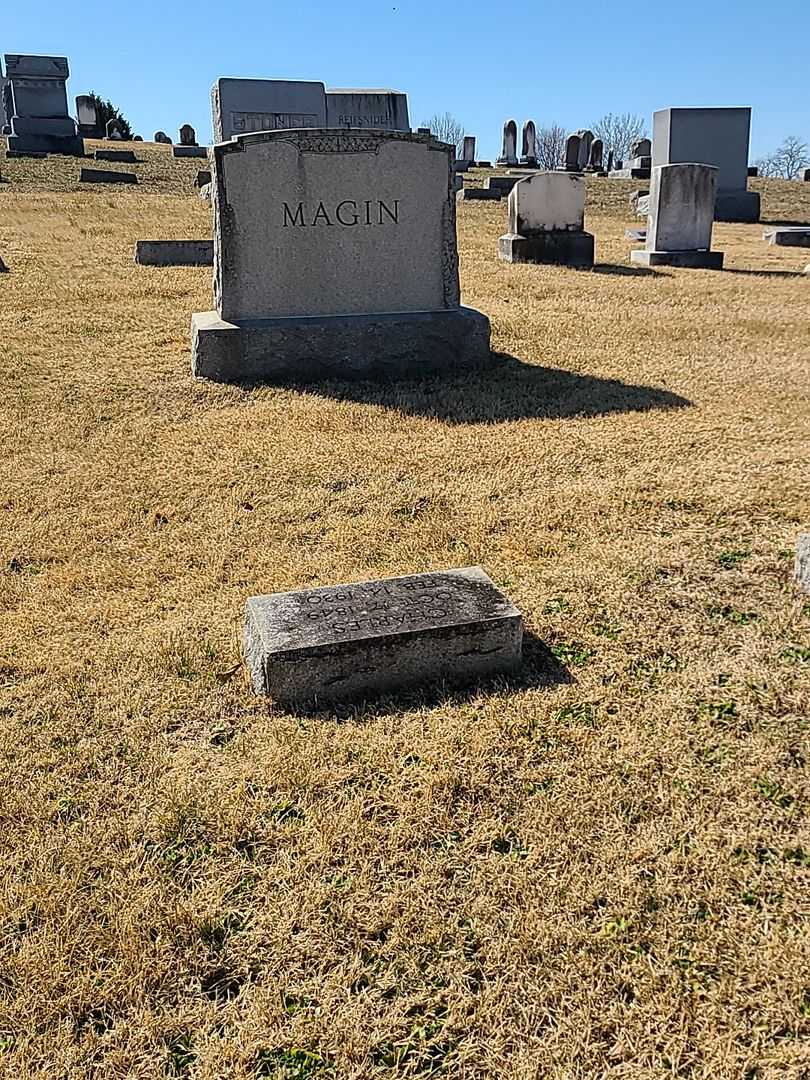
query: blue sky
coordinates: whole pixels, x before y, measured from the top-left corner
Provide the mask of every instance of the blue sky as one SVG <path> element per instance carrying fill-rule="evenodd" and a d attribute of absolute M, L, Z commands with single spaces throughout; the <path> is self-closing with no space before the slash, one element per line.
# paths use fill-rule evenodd
<path fill-rule="evenodd" d="M 1 51 L 67 55 L 71 66 L 68 99 L 92 89 L 115 102 L 145 139 L 161 128 L 176 138 L 179 125 L 190 121 L 202 142 L 211 140 L 209 89 L 218 76 L 277 77 L 323 80 L 328 86 L 389 87 L 408 92 L 412 127 L 436 112 L 452 112 L 478 140 L 479 158 L 497 155 L 503 120 L 532 118 L 540 125 L 556 122 L 571 130 L 589 125 L 606 112 L 638 112 L 650 121 L 652 110 L 670 105 L 752 105 L 752 159 L 774 149 L 785 135 L 797 134 L 810 143 L 810 87 L 807 49 L 810 38 L 810 0 L 683 0 L 670 4 L 618 4 L 595 0 L 550 4 L 535 0 L 464 0 L 457 4 L 410 0 L 361 0 L 353 3 L 240 0 L 182 2 L 150 0 L 113 4 L 99 0 L 35 0 L 29 4 L 11 3 L 2 23 Z"/>

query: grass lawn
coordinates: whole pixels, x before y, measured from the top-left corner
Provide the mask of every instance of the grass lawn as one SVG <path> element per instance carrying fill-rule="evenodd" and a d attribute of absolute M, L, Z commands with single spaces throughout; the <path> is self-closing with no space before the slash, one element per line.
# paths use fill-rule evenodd
<path fill-rule="evenodd" d="M 586 225 L 597 237 L 595 271 L 499 264 L 495 254 L 507 204 L 460 203 L 458 221 L 464 300 L 491 316 L 498 366 L 483 374 L 412 383 L 242 389 L 191 380 L 189 316 L 211 307 L 210 268 L 160 269 L 133 265 L 137 238 L 210 237 L 210 209 L 191 188 L 200 161 L 172 159 L 170 148 L 135 143 L 140 159 L 138 188 L 79 187 L 76 159 L 0 161 L 0 365 L 0 1075 L 16 1080 L 432 1077 L 525 1080 L 806 1080 L 810 1075 L 810 601 L 790 584 L 796 534 L 810 528 L 810 282 L 807 250 L 766 246 L 760 225 L 716 225 L 714 247 L 727 253 L 724 273 L 629 267 L 629 194 L 639 183 L 589 178 Z M 240 620 L 247 595 L 480 563 L 524 613 L 529 634 L 523 674 L 462 693 L 435 689 L 315 716 L 293 715 L 252 696 L 240 658 Z M 810 184 L 755 180 L 766 221 L 810 222 Z"/>

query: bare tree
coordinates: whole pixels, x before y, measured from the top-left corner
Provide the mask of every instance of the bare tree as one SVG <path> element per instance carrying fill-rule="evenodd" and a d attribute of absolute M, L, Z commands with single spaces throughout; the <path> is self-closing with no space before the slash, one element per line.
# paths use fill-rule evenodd
<path fill-rule="evenodd" d="M 535 153 L 539 167 L 546 169 L 557 169 L 564 163 L 566 135 L 565 129 L 556 123 L 536 129 Z"/>
<path fill-rule="evenodd" d="M 436 113 L 428 120 L 422 122 L 422 127 L 430 128 L 431 133 L 440 141 L 455 146 L 457 158 L 461 152 L 465 129 L 463 124 L 449 112 L 445 112 L 443 115 Z"/>
<path fill-rule="evenodd" d="M 647 137 L 647 128 L 644 119 L 640 116 L 630 113 L 618 114 L 608 113 L 591 125 L 591 129 L 595 137 L 602 139 L 606 156 L 610 149 L 614 150 L 616 158 L 623 161 L 629 157 L 630 147 L 636 140 Z"/>
<path fill-rule="evenodd" d="M 781 178 L 789 180 L 795 180 L 799 179 L 804 169 L 810 165 L 810 147 L 797 136 L 788 136 L 774 153 L 756 162 L 760 176 Z"/>

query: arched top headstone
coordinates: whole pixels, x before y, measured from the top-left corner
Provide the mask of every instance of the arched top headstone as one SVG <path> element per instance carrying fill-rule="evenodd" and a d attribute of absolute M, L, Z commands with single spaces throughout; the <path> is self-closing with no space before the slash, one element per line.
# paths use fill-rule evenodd
<path fill-rule="evenodd" d="M 580 149 L 579 153 L 578 166 L 580 170 L 584 170 L 588 164 L 590 156 L 590 150 L 594 137 L 593 132 L 588 129 L 581 129 L 576 133 L 580 139 Z"/>
<path fill-rule="evenodd" d="M 106 138 L 109 140 L 123 140 L 123 132 L 119 122 L 114 116 L 106 122 Z"/>
<path fill-rule="evenodd" d="M 589 168 L 595 171 L 601 171 L 603 167 L 603 139 L 595 138 L 591 144 L 589 158 Z"/>
<path fill-rule="evenodd" d="M 522 131 L 522 148 L 521 163 L 534 167 L 537 163 L 537 154 L 536 145 L 537 141 L 536 126 L 533 120 L 525 120 Z"/>
<path fill-rule="evenodd" d="M 580 145 L 581 141 L 578 134 L 570 134 L 566 140 L 565 159 L 565 169 L 568 171 L 577 171 L 579 167 Z"/>
<path fill-rule="evenodd" d="M 631 160 L 642 157 L 647 157 L 651 156 L 651 140 L 648 138 L 642 138 L 635 141 L 631 144 L 629 156 Z"/>
<path fill-rule="evenodd" d="M 515 120 L 511 119 L 505 122 L 503 128 L 503 139 L 501 156 L 497 160 L 497 164 L 517 165 L 517 125 Z"/>
<path fill-rule="evenodd" d="M 179 128 L 180 145 L 189 146 L 197 146 L 195 129 L 189 124 L 184 124 Z"/>
<path fill-rule="evenodd" d="M 153 139 L 155 143 L 171 144 L 171 139 L 164 131 L 160 130 L 155 132 Z"/>

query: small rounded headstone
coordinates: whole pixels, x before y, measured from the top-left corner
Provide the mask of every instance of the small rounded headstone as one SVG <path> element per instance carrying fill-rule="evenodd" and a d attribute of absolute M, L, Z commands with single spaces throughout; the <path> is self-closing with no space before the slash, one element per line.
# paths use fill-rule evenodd
<path fill-rule="evenodd" d="M 123 133 L 118 120 L 115 118 L 111 118 L 106 125 L 106 138 L 109 139 L 121 140 L 123 137 Z"/>
<path fill-rule="evenodd" d="M 185 124 L 179 129 L 180 141 L 180 145 L 187 146 L 197 146 L 196 133 L 193 127 L 189 124 Z"/>
<path fill-rule="evenodd" d="M 153 141 L 156 143 L 171 144 L 171 139 L 166 133 L 161 130 L 154 133 Z"/>
<path fill-rule="evenodd" d="M 133 141 L 143 142 L 144 141 L 141 135 L 134 135 L 133 137 Z"/>

